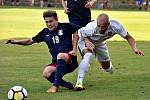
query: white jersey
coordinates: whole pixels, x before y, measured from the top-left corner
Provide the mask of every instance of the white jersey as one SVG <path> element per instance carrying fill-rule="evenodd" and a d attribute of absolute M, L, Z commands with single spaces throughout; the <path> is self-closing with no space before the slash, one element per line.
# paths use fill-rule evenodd
<path fill-rule="evenodd" d="M 78 34 L 80 38 L 80 41 L 83 41 L 81 40 L 85 38 L 83 37 L 90 37 L 90 38 L 94 44 L 101 43 L 108 39 L 112 37 L 116 34 L 118 34 L 122 37 L 125 37 L 127 34 L 127 32 L 119 22 L 115 20 L 110 20 L 110 24 L 107 29 L 105 33 L 104 34 L 100 34 L 100 29 L 98 29 L 97 25 L 97 21 L 94 21 L 89 23 L 84 27 L 82 27 L 82 28 L 78 30 Z"/>

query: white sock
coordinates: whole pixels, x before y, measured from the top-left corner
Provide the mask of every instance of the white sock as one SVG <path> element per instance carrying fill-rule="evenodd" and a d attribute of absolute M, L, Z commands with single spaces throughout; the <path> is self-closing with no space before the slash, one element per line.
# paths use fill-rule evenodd
<path fill-rule="evenodd" d="M 92 53 L 86 53 L 83 58 L 79 65 L 78 72 L 77 83 L 78 83 L 82 84 L 85 73 L 87 71 L 90 61 L 90 60 L 92 57 Z"/>

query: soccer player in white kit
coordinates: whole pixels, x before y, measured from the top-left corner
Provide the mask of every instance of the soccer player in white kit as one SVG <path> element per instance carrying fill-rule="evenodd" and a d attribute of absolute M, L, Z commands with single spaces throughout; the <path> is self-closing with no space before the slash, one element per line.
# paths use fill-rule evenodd
<path fill-rule="evenodd" d="M 105 14 L 101 14 L 96 18 L 98 19 L 89 23 L 84 27 L 78 30 L 78 34 L 79 38 L 78 44 L 81 51 L 84 55 L 83 59 L 82 60 L 79 65 L 77 81 L 75 86 L 75 90 L 78 91 L 86 89 L 83 86 L 83 80 L 85 73 L 88 68 L 89 63 L 92 56 L 94 54 L 97 60 L 101 65 L 104 70 L 105 71 L 110 73 L 111 75 L 113 72 L 112 67 L 113 67 L 111 62 L 110 59 L 108 49 L 106 44 L 106 40 L 112 37 L 116 34 L 120 35 L 122 37 L 127 40 L 132 49 L 135 54 L 142 56 L 145 54 L 136 47 L 136 43 L 134 39 L 123 27 L 118 21 L 114 20 L 109 20 L 109 17 Z"/>

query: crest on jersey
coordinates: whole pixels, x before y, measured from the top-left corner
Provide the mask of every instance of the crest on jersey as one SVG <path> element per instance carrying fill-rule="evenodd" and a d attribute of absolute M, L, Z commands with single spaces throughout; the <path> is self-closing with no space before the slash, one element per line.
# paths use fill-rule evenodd
<path fill-rule="evenodd" d="M 112 32 L 110 30 L 108 33 L 108 36 L 112 36 Z"/>
<path fill-rule="evenodd" d="M 62 29 L 58 31 L 58 35 L 63 35 L 63 30 Z"/>
<path fill-rule="evenodd" d="M 49 34 L 45 36 L 49 37 L 51 35 Z"/>

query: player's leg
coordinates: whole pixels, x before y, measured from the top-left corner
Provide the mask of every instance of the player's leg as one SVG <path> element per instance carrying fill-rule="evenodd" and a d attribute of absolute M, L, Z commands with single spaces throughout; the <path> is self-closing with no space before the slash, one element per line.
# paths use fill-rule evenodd
<path fill-rule="evenodd" d="M 11 6 L 14 6 L 15 2 L 14 4 L 14 0 L 11 0 Z"/>
<path fill-rule="evenodd" d="M 82 60 L 81 61 L 79 65 L 78 71 L 78 75 L 76 84 L 75 89 L 77 91 L 84 90 L 85 88 L 83 86 L 83 82 L 85 74 L 86 70 L 87 71 L 90 61 L 92 57 L 92 52 L 90 50 L 86 49 L 84 51 L 85 53 Z"/>
<path fill-rule="evenodd" d="M 46 66 L 43 72 L 43 76 L 49 81 L 52 83 L 54 82 L 55 76 L 56 64 L 48 64 L 50 65 Z M 54 89 L 57 91 L 57 88 Z M 46 91 L 49 92 L 49 89 Z"/>
<path fill-rule="evenodd" d="M 56 69 L 56 64 L 50 64 L 48 65 L 44 68 L 43 73 L 44 78 L 45 78 L 52 83 L 53 83 L 55 77 L 55 73 L 54 73 Z"/>
<path fill-rule="evenodd" d="M 55 79 L 52 87 L 50 89 L 49 88 L 47 92 L 52 93 L 53 93 L 57 92 L 62 80 L 62 78 L 64 75 L 66 71 L 66 63 L 69 58 L 67 53 L 59 53 L 57 57 L 57 66 L 55 74 Z"/>
<path fill-rule="evenodd" d="M 50 64 L 46 66 L 43 72 L 43 76 L 49 81 L 52 83 L 54 83 L 55 78 L 55 74 L 56 66 L 58 65 L 54 64 Z M 66 81 L 62 79 L 60 85 L 60 86 L 70 89 L 74 89 L 73 84 L 69 83 L 71 82 L 66 82 Z M 75 63 L 74 62 L 74 64 L 75 64 Z"/>
<path fill-rule="evenodd" d="M 73 72 L 78 66 L 77 56 L 72 55 L 68 53 L 68 57 L 69 57 L 66 64 L 66 70 L 65 74 L 67 74 Z M 74 88 L 74 85 L 70 82 L 66 82 L 64 79 L 61 83 L 61 86 L 63 86 L 71 90 L 75 89 Z"/>
<path fill-rule="evenodd" d="M 16 5 L 19 6 L 19 0 L 16 0 Z"/>
<path fill-rule="evenodd" d="M 112 68 L 113 67 L 111 62 L 110 59 L 108 49 L 106 43 L 102 43 L 94 49 L 95 55 L 97 60 L 97 62 L 98 60 L 101 65 L 104 71 L 109 72 L 111 75 L 113 73 Z"/>
<path fill-rule="evenodd" d="M 80 49 L 84 55 L 82 60 L 81 61 L 79 65 L 78 72 L 77 81 L 75 86 L 75 90 L 78 91 L 86 89 L 83 87 L 83 81 L 85 74 L 86 70 L 87 71 L 90 61 L 90 60 L 92 57 L 92 51 L 90 50 L 86 47 L 85 48 L 85 44 L 84 41 L 80 41 L 80 39 L 78 44 L 79 44 Z"/>

